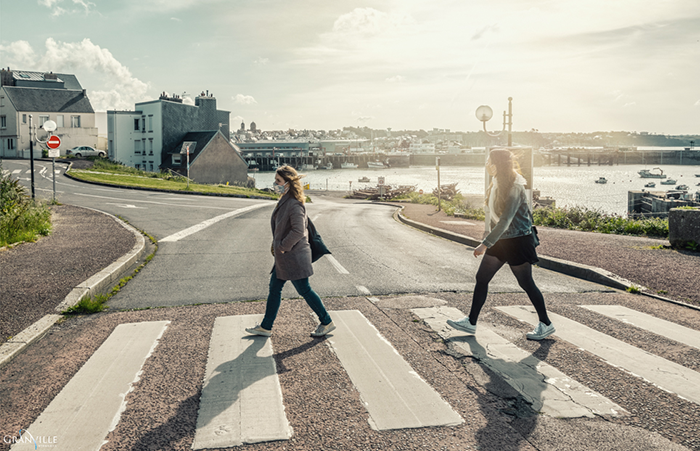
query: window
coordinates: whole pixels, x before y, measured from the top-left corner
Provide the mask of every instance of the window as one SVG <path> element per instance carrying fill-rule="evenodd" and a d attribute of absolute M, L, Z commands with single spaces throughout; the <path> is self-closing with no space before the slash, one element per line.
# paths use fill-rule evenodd
<path fill-rule="evenodd" d="M 25 125 L 27 122 L 27 116 L 28 115 L 24 114 L 22 116 L 22 121 Z"/>
<path fill-rule="evenodd" d="M 150 170 L 152 173 L 154 170 L 154 166 L 153 162 L 149 162 Z"/>
<path fill-rule="evenodd" d="M 175 165 L 180 165 L 182 164 L 181 155 L 179 154 L 172 154 L 172 164 Z"/>
<path fill-rule="evenodd" d="M 4 105 L 4 101 L 5 97 L 4 96 L 0 96 L 0 107 L 3 107 Z"/>
<path fill-rule="evenodd" d="M 149 125 L 149 132 L 152 132 L 153 130 L 153 115 L 149 115 L 148 119 Z"/>
<path fill-rule="evenodd" d="M 14 143 L 14 139 L 13 138 L 9 138 L 7 141 L 7 146 L 8 150 L 13 150 L 15 147 Z"/>
<path fill-rule="evenodd" d="M 41 115 L 40 114 L 39 119 L 38 127 L 43 127 L 43 124 L 50 119 L 48 115 Z"/>
<path fill-rule="evenodd" d="M 5 115 L 1 115 L 3 116 L 0 116 L 0 127 L 1 129 L 5 129 L 7 126 L 7 120 Z"/>
<path fill-rule="evenodd" d="M 140 130 L 139 123 L 139 119 L 137 118 L 135 119 L 134 120 L 134 129 L 135 131 L 139 131 Z"/>
<path fill-rule="evenodd" d="M 149 155 L 153 155 L 153 140 L 151 137 L 149 140 Z"/>
<path fill-rule="evenodd" d="M 136 154 L 140 154 L 141 152 L 140 144 L 141 142 L 140 140 L 136 140 L 135 142 L 134 140 L 134 153 Z"/>
<path fill-rule="evenodd" d="M 74 128 L 80 128 L 81 126 L 80 116 L 71 116 L 71 127 Z"/>
<path fill-rule="evenodd" d="M 57 122 L 57 128 L 63 128 L 64 126 L 64 116 L 62 115 L 57 115 L 57 119 L 56 124 Z"/>
<path fill-rule="evenodd" d="M 146 124 L 146 120 L 145 116 L 142 116 L 141 125 L 142 126 L 141 131 L 143 132 L 147 131 L 145 130 Z"/>

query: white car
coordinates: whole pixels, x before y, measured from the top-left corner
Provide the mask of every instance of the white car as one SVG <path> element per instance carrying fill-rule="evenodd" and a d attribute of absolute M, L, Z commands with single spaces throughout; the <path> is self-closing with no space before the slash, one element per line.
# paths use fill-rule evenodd
<path fill-rule="evenodd" d="M 73 155 L 80 158 L 80 157 L 97 156 L 102 158 L 106 157 L 106 152 L 102 150 L 97 150 L 92 147 L 88 146 L 78 146 L 73 148 L 66 151 L 66 155 Z"/>

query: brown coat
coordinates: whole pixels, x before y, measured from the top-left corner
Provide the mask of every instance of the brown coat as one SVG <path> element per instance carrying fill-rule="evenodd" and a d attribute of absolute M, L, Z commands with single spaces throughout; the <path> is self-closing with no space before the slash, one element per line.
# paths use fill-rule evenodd
<path fill-rule="evenodd" d="M 271 223 L 275 261 L 276 277 L 281 280 L 297 280 L 310 277 L 313 273 L 310 247 L 308 241 L 306 206 L 301 202 L 287 194 L 282 196 L 272 214 Z"/>

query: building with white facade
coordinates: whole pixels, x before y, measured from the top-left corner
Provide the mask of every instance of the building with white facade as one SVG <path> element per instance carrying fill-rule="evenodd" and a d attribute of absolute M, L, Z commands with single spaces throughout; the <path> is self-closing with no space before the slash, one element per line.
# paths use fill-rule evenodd
<path fill-rule="evenodd" d="M 162 94 L 159 99 L 135 104 L 134 111 L 107 111 L 108 141 L 108 155 L 110 159 L 138 169 L 149 171 L 158 171 L 172 152 L 179 152 L 184 138 L 189 132 L 212 131 L 221 131 L 225 136 L 229 136 L 229 118 L 230 112 L 216 109 L 216 98 L 211 94 L 202 92 L 195 100 L 195 105 L 184 104 L 181 97 Z"/>
<path fill-rule="evenodd" d="M 51 120 L 58 124 L 54 134 L 61 138 L 61 153 L 65 155 L 65 150 L 78 146 L 89 146 L 97 148 L 98 140 L 98 131 L 95 125 L 95 113 L 85 91 L 74 75 L 15 70 L 9 68 L 0 70 L 0 157 L 29 158 L 30 138 L 29 122 L 31 117 L 35 133 L 39 128 L 39 137 L 44 139 L 48 136 L 40 128 L 46 121 Z M 41 157 L 42 147 L 34 145 L 34 157 Z"/>

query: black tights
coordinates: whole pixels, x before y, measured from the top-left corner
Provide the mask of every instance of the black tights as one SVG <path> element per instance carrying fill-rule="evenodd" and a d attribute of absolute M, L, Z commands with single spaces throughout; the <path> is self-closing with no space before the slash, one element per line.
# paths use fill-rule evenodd
<path fill-rule="evenodd" d="M 470 323 L 475 325 L 478 319 L 479 314 L 487 298 L 489 282 L 505 263 L 494 256 L 485 253 L 476 275 L 476 285 L 474 291 L 472 304 L 469 316 Z M 512 272 L 516 278 L 520 287 L 524 289 L 537 312 L 540 321 L 547 325 L 551 324 L 547 314 L 543 296 L 541 292 L 536 285 L 532 277 L 532 267 L 530 263 L 525 263 L 517 266 L 509 266 Z"/>

